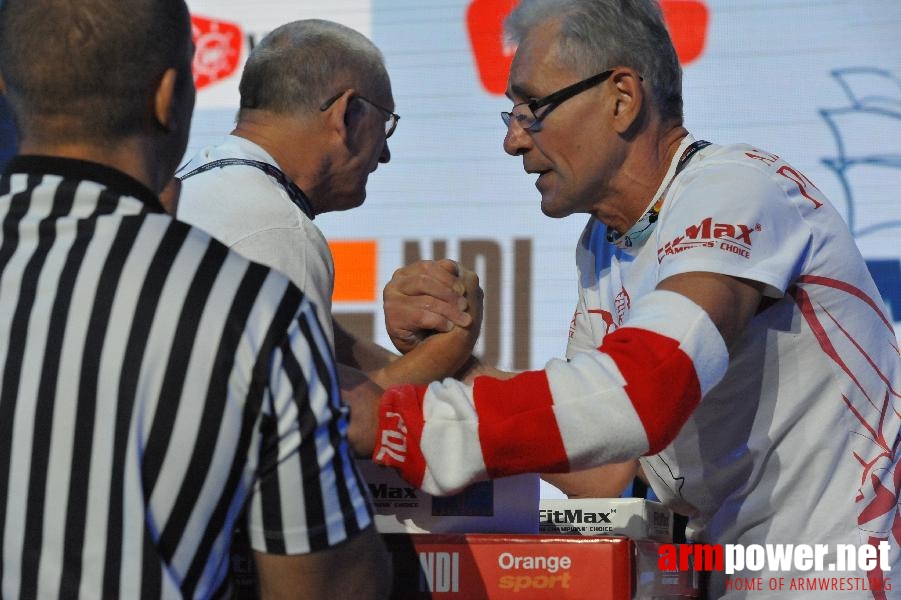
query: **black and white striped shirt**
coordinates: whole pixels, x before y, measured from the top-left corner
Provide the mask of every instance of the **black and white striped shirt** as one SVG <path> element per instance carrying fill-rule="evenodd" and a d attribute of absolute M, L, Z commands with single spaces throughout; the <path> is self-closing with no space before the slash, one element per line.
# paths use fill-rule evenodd
<path fill-rule="evenodd" d="M 267 553 L 307 553 L 338 543 L 371 524 L 371 511 L 347 449 L 346 428 L 332 355 L 310 302 L 284 277 L 231 252 L 205 234 L 165 215 L 153 193 L 123 173 L 93 163 L 46 157 L 16 157 L 0 180 L 0 544 L 3 598 L 64 597 L 102 598 L 211 597 L 226 592 L 230 537 L 235 523 L 245 515 L 252 548 Z"/>

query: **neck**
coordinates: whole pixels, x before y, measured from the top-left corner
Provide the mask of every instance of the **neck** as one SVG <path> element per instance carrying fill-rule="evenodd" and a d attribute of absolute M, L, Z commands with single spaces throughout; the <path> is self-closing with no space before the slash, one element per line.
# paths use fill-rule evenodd
<path fill-rule="evenodd" d="M 322 212 L 316 201 L 322 182 L 321 174 L 327 161 L 327 139 L 315 119 L 304 118 L 292 115 L 282 115 L 268 111 L 249 109 L 242 109 L 238 122 L 231 134 L 251 141 L 261 147 L 276 161 L 277 165 L 310 199 L 316 214 Z"/>
<path fill-rule="evenodd" d="M 18 154 L 51 156 L 95 162 L 118 170 L 130 176 L 157 194 L 165 187 L 173 176 L 176 164 L 171 165 L 171 169 L 162 167 L 160 156 L 160 149 L 154 146 L 147 141 L 137 137 L 133 137 L 107 144 L 79 143 L 45 141 L 33 136 L 24 135 L 20 141 L 18 148 Z"/>
<path fill-rule="evenodd" d="M 679 125 L 661 130 L 658 135 L 647 135 L 636 138 L 627 152 L 617 178 L 613 185 L 614 195 L 617 199 L 613 204 L 615 212 L 609 210 L 604 214 L 594 214 L 597 218 L 613 229 L 621 233 L 628 231 L 646 211 L 655 194 L 660 187 L 679 147 L 688 132 L 683 126 Z"/>

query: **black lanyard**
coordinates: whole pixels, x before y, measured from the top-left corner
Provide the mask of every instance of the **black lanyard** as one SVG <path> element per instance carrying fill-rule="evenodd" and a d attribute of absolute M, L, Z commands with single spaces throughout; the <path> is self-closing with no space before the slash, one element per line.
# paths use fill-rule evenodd
<path fill-rule="evenodd" d="M 228 158 L 213 161 L 200 166 L 178 178 L 182 181 L 197 174 L 203 173 L 212 169 L 235 165 L 243 165 L 257 168 L 276 180 L 283 188 L 293 203 L 310 219 L 314 219 L 314 213 L 310 202 L 302 190 L 278 168 L 266 162 L 237 158 Z"/>
<path fill-rule="evenodd" d="M 697 152 L 711 144 L 711 142 L 703 140 L 697 140 L 688 146 L 684 151 L 678 162 L 674 173 L 673 178 L 683 170 L 691 159 Z"/>

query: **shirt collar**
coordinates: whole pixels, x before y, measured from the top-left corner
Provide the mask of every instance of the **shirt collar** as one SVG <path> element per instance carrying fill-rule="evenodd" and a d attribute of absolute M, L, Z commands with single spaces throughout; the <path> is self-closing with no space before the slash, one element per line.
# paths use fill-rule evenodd
<path fill-rule="evenodd" d="M 4 172 L 6 176 L 16 173 L 51 174 L 70 179 L 93 181 L 109 188 L 117 193 L 135 198 L 147 206 L 149 211 L 162 213 L 166 212 L 157 195 L 143 184 L 124 172 L 106 165 L 86 160 L 42 155 L 17 155 L 10 160 Z"/>

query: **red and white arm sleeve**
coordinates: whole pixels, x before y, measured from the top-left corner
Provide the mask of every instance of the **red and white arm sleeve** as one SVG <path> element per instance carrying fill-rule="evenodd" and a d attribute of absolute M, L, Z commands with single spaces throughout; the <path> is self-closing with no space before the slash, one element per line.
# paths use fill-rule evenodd
<path fill-rule="evenodd" d="M 724 375 L 729 358 L 723 339 L 705 311 L 684 296 L 670 291 L 654 291 L 634 303 L 630 317 L 623 327 L 606 336 L 599 350 L 578 354 L 569 361 L 551 360 L 542 371 L 525 372 L 506 381 L 480 376 L 471 388 L 453 379 L 423 387 L 403 386 L 386 391 L 380 405 L 378 441 L 373 456 L 375 462 L 398 468 L 405 480 L 431 494 L 451 494 L 476 481 L 527 472 L 556 472 L 580 469 L 658 452 L 673 440 L 700 400 Z"/>

